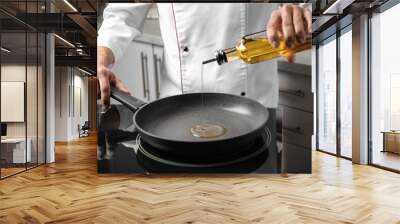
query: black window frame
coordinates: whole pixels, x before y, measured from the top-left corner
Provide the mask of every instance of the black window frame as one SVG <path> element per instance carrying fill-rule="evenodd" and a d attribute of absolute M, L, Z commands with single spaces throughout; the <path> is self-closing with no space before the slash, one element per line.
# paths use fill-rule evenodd
<path fill-rule="evenodd" d="M 334 24 L 328 28 L 317 37 L 314 42 L 316 51 L 316 58 L 315 56 L 316 64 L 316 70 L 315 68 L 316 76 L 316 140 L 316 150 L 321 152 L 349 160 L 352 160 L 352 158 L 345 156 L 341 155 L 341 131 L 340 108 L 340 78 L 341 74 L 340 59 L 340 37 L 346 33 L 352 31 L 352 15 L 347 15 L 340 19 Z M 320 129 L 319 124 L 319 87 L 320 83 L 319 76 L 319 49 L 321 45 L 331 42 L 332 41 L 336 41 L 336 105 L 336 153 L 329 152 L 319 147 L 319 133 Z"/>

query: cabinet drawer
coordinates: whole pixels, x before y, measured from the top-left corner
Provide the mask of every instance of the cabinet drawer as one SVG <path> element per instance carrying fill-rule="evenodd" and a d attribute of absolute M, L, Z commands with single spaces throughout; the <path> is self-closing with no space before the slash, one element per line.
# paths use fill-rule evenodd
<path fill-rule="evenodd" d="M 312 167 L 311 162 L 312 164 L 312 157 L 311 148 L 306 148 L 291 144 L 287 143 L 283 143 L 283 159 L 282 168 L 283 172 L 292 173 L 311 173 Z"/>
<path fill-rule="evenodd" d="M 306 75 L 307 69 L 302 67 L 306 65 L 297 65 L 300 66 L 297 70 L 303 70 L 304 73 L 295 73 L 289 69 L 279 68 L 279 104 L 291 107 L 298 108 L 303 110 L 313 112 L 313 95 L 311 91 L 311 75 Z M 281 63 L 278 64 L 282 66 Z"/>
<path fill-rule="evenodd" d="M 307 148 L 311 148 L 311 139 L 313 128 L 313 113 L 306 112 L 299 110 L 286 107 L 280 107 L 283 111 L 282 128 L 282 141 L 287 143 L 291 143 L 297 145 L 303 146 Z"/>

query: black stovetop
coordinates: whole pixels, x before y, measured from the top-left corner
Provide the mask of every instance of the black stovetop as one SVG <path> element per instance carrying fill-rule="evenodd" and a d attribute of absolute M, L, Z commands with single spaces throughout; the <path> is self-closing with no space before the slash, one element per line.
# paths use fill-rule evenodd
<path fill-rule="evenodd" d="M 182 173 L 186 174 L 195 173 L 233 173 L 279 173 L 281 169 L 280 153 L 278 153 L 276 130 L 276 111 L 269 108 L 270 116 L 264 134 L 257 139 L 254 143 L 252 153 L 243 157 L 212 165 L 199 163 L 190 163 L 176 158 L 155 154 L 156 150 L 153 150 L 144 143 L 139 144 L 141 136 L 137 133 L 133 124 L 133 112 L 121 105 L 113 105 L 104 113 L 99 113 L 98 118 L 99 123 L 98 140 L 98 173 L 132 173 L 143 174 L 152 173 L 156 174 L 165 173 Z"/>

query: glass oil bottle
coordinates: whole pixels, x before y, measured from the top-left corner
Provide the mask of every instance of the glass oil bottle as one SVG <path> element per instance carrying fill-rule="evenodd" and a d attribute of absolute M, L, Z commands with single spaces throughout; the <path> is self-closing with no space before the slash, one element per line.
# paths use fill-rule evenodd
<path fill-rule="evenodd" d="M 274 48 L 266 36 L 257 35 L 255 34 L 266 33 L 266 30 L 247 35 L 241 38 L 238 42 L 235 47 L 217 51 L 215 58 L 202 62 L 205 64 L 215 61 L 220 65 L 236 60 L 240 59 L 249 64 L 253 64 L 273 59 L 279 57 L 288 57 L 294 54 L 311 48 L 311 37 L 307 37 L 304 43 L 298 44 L 294 44 L 294 46 L 290 48 L 286 47 L 285 41 L 281 40 L 278 47 Z"/>

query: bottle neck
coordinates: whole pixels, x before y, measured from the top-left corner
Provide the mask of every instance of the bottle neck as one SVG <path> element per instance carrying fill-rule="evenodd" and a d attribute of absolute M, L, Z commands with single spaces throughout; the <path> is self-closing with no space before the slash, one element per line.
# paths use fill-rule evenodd
<path fill-rule="evenodd" d="M 230 48 L 228 49 L 220 50 L 216 52 L 216 60 L 219 65 L 230 62 L 234 60 L 239 59 L 236 52 L 236 48 Z"/>

